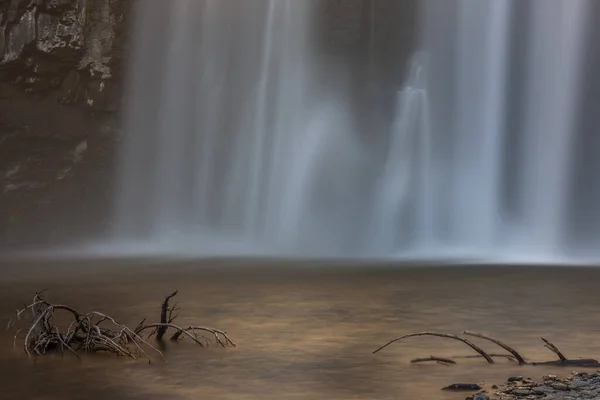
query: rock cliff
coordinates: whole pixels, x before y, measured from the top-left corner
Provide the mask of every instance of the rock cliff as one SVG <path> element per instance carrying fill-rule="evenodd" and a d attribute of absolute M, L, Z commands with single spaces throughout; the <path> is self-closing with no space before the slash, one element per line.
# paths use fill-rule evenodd
<path fill-rule="evenodd" d="M 126 27 L 132 0 L 0 0 L 0 98 L 14 98 L 26 92 L 38 99 L 52 98 L 59 103 L 83 106 L 97 110 L 116 111 L 120 104 L 120 84 L 122 77 L 126 39 Z"/>

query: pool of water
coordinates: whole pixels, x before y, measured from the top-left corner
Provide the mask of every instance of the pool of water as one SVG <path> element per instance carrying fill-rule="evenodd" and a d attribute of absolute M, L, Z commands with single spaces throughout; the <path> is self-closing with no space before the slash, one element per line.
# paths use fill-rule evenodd
<path fill-rule="evenodd" d="M 541 335 L 552 341 L 570 358 L 600 358 L 600 341 L 596 338 L 600 327 L 600 293 L 597 289 L 600 273 L 599 269 L 492 267 L 396 268 L 367 265 L 345 268 L 315 263 L 283 269 L 275 261 L 267 264 L 207 261 L 179 263 L 47 263 L 2 265 L 4 278 L 0 284 L 0 311 L 5 321 L 38 290 L 48 289 L 47 298 L 85 311 L 96 310 L 106 312 L 122 322 L 134 326 L 143 318 L 158 321 L 162 298 L 177 288 L 181 310 L 178 323 L 211 326 L 226 330 L 238 347 L 203 349 L 190 342 L 167 343 L 166 362 L 127 361 L 108 356 L 88 356 L 79 361 L 70 356 L 48 356 L 32 361 L 23 352 L 20 341 L 13 347 L 14 330 L 0 332 L 0 399 L 200 399 L 464 399 L 465 394 L 440 391 L 441 387 L 458 382 L 502 383 L 510 375 L 538 377 L 547 373 L 566 374 L 572 371 L 554 367 L 519 366 L 504 359 L 491 366 L 481 359 L 456 358 L 457 365 L 411 364 L 410 359 L 432 355 L 450 357 L 473 355 L 473 351 L 461 343 L 441 338 L 420 337 L 403 340 L 374 355 L 372 351 L 396 336 L 421 331 L 460 333 L 464 330 L 484 332 L 508 343 L 533 362 L 557 358 L 542 346 Z M 487 341 L 476 340 L 484 349 L 494 353 L 503 351 Z"/>

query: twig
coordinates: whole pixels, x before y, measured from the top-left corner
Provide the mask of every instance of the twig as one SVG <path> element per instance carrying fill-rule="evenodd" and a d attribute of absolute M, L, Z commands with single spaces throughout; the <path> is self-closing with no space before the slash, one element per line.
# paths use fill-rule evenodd
<path fill-rule="evenodd" d="M 410 362 L 412 363 L 427 362 L 434 361 L 438 363 L 445 364 L 456 364 L 456 362 L 451 359 L 433 356 L 429 356 L 431 357 L 421 358 L 416 358 L 411 360 Z"/>
<path fill-rule="evenodd" d="M 170 299 L 177 295 L 178 289 L 166 297 L 161 307 L 161 311 L 160 320 L 161 325 L 157 328 L 156 339 L 160 341 L 165 334 L 169 326 L 168 324 L 171 322 L 168 317 L 168 314 L 172 314 L 172 310 L 169 309 L 169 303 Z"/>
<path fill-rule="evenodd" d="M 157 328 L 157 332 L 162 328 L 166 329 L 170 327 L 171 328 L 175 329 L 188 337 L 202 347 L 205 347 L 199 340 L 192 335 L 185 329 L 176 325 L 168 323 L 152 323 L 154 324 L 149 324 L 144 326 L 140 329 L 139 329 L 137 333 L 140 333 L 145 330 L 151 328 Z"/>
<path fill-rule="evenodd" d="M 522 356 L 515 350 L 511 347 L 505 344 L 499 340 L 482 333 L 471 332 L 469 331 L 464 331 L 463 334 L 476 337 L 487 340 L 501 347 L 513 355 L 519 363 L 521 365 L 526 364 L 526 363 Z"/>
<path fill-rule="evenodd" d="M 542 337 L 541 340 L 545 343 L 545 347 L 547 348 L 556 354 L 562 362 L 568 361 L 567 360 L 567 359 L 554 344 L 550 342 L 546 339 Z"/>
<path fill-rule="evenodd" d="M 171 340 L 174 341 L 178 340 L 182 333 L 189 331 L 205 331 L 213 334 L 215 338 L 216 343 L 226 348 L 228 344 L 236 348 L 236 344 L 227 336 L 226 332 L 211 328 L 196 326 L 191 326 L 177 332 L 172 336 Z M 226 343 L 223 343 L 219 335 L 226 339 Z"/>
<path fill-rule="evenodd" d="M 488 353 L 489 356 L 493 358 L 505 358 L 511 361 L 517 362 L 517 360 L 510 354 L 502 354 Z M 468 355 L 452 356 L 452 358 L 468 359 L 475 358 L 481 358 L 482 356 L 478 354 L 474 355 Z"/>
<path fill-rule="evenodd" d="M 419 332 L 405 335 L 394 339 L 385 344 L 373 352 L 374 354 L 395 342 L 402 340 L 402 339 L 419 336 L 433 336 L 452 339 L 460 341 L 464 343 L 470 347 L 478 353 L 485 358 L 488 363 L 493 364 L 494 360 L 483 350 L 479 347 L 473 343 L 459 336 L 453 334 L 449 334 L 432 332 Z"/>

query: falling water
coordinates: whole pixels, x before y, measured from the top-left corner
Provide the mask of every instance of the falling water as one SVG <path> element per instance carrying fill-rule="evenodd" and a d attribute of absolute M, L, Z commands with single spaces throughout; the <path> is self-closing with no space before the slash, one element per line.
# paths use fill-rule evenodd
<path fill-rule="evenodd" d="M 388 89 L 397 92 L 397 103 L 385 133 L 364 135 L 357 126 L 350 87 L 326 74 L 330 67 L 316 47 L 315 1 L 289 0 L 179 0 L 166 7 L 161 1 L 140 2 L 129 94 L 128 131 L 124 144 L 115 222 L 115 239 L 126 246 L 144 245 L 156 252 L 190 252 L 196 254 L 279 254 L 313 256 L 471 257 L 556 260 L 574 254 L 568 219 L 576 204 L 569 195 L 572 177 L 584 166 L 577 163 L 578 122 L 591 0 L 475 0 L 421 1 L 420 40 L 408 64 L 404 83 L 389 82 Z"/>

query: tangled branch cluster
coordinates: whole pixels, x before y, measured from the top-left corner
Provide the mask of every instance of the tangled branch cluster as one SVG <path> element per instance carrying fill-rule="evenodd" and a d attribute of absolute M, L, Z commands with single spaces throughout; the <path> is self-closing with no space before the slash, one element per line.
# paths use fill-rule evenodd
<path fill-rule="evenodd" d="M 16 312 L 15 316 L 9 323 L 9 327 L 15 325 L 19 320 L 28 319 L 30 323 L 26 328 L 19 329 L 14 337 L 15 345 L 19 335 L 25 332 L 23 349 L 30 356 L 37 356 L 56 351 L 62 352 L 67 351 L 79 358 L 80 353 L 106 352 L 129 359 L 145 358 L 150 362 L 149 351 L 155 352 L 164 359 L 163 352 L 148 342 L 154 335 L 157 341 L 162 341 L 168 330 L 174 331 L 170 338 L 171 341 L 177 341 L 187 337 L 202 347 L 206 347 L 213 343 L 221 347 L 235 347 L 235 343 L 222 330 L 198 326 L 181 327 L 172 323 L 178 315 L 174 312 L 179 310 L 176 304 L 170 307 L 169 302 L 177 293 L 176 291 L 166 297 L 161 307 L 161 322 L 146 324 L 143 319 L 134 330 L 103 313 L 95 311 L 82 313 L 67 305 L 51 303 L 43 296 L 43 292 L 36 293 L 32 302 Z M 66 329 L 61 330 L 55 320 L 56 313 L 66 313 L 70 321 Z M 147 331 L 151 331 L 146 337 L 142 337 Z"/>

